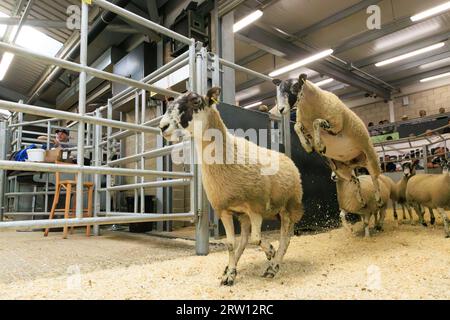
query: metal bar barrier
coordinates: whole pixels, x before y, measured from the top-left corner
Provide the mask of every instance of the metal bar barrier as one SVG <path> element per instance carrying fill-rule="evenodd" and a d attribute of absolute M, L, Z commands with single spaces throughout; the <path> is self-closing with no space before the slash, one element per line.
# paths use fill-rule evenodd
<path fill-rule="evenodd" d="M 175 180 L 170 180 L 158 181 L 142 183 L 131 184 L 127 185 L 117 186 L 106 188 L 100 189 L 98 190 L 102 192 L 111 191 L 125 191 L 138 189 L 142 187 L 143 188 L 153 188 L 168 187 L 181 186 L 185 186 L 190 184 L 190 180 L 184 179 L 177 179 Z"/>
<path fill-rule="evenodd" d="M 270 77 L 261 73 L 257 72 L 247 68 L 228 61 L 221 58 L 219 58 L 220 63 L 224 66 L 249 74 L 264 80 L 267 81 L 272 82 L 273 80 L 274 79 Z"/>
<path fill-rule="evenodd" d="M 48 56 L 37 53 L 31 50 L 20 48 L 0 41 L 0 49 L 10 52 L 22 57 L 39 61 L 51 65 L 55 65 L 65 69 L 77 72 L 85 72 L 90 75 L 98 78 L 127 85 L 144 90 L 161 94 L 163 95 L 176 97 L 180 94 L 174 91 L 160 88 L 143 83 L 139 81 L 113 74 L 93 68 L 85 66 L 72 62 Z"/>
<path fill-rule="evenodd" d="M 47 228 L 74 227 L 93 225 L 104 225 L 119 224 L 138 223 L 160 221 L 189 221 L 193 219 L 194 215 L 190 213 L 182 213 L 180 214 L 162 214 L 146 215 L 138 214 L 140 215 L 133 214 L 132 216 L 104 217 L 82 218 L 47 220 L 20 221 L 8 222 L 4 222 L 0 223 L 0 230 L 15 229 L 13 230 L 22 229 Z"/>
<path fill-rule="evenodd" d="M 29 105 L 12 102 L 8 101 L 0 100 L 0 109 L 12 110 L 14 111 L 37 115 L 42 115 L 50 117 L 59 117 L 68 120 L 79 121 L 83 121 L 87 123 L 94 124 L 98 124 L 109 127 L 113 127 L 126 130 L 128 129 L 133 131 L 160 134 L 160 130 L 156 128 L 149 127 L 123 122 L 107 119 L 100 119 L 96 117 L 81 115 L 69 112 L 51 109 Z"/>
<path fill-rule="evenodd" d="M 164 178 L 192 178 L 192 173 L 155 171 L 153 170 L 140 170 L 116 168 L 100 167 L 83 167 L 76 165 L 61 165 L 46 163 L 42 163 L 20 162 L 0 160 L 0 169 L 45 172 L 51 172 L 76 173 L 81 172 L 84 174 L 98 174 L 120 176 L 148 176 Z"/>

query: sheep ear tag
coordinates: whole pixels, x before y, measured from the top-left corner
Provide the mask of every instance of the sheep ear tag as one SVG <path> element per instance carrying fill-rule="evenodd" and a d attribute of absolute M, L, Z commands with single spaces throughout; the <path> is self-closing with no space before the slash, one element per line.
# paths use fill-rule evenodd
<path fill-rule="evenodd" d="M 221 88 L 215 87 L 208 91 L 207 96 L 208 106 L 211 107 L 211 106 L 219 104 L 219 98 L 221 94 Z"/>

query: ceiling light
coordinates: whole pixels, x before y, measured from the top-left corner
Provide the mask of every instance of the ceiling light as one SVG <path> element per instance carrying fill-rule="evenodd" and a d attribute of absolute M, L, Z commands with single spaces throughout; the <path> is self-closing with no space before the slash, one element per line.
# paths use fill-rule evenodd
<path fill-rule="evenodd" d="M 275 77 L 301 67 L 309 64 L 313 62 L 324 58 L 331 55 L 334 51 L 332 49 L 328 49 L 328 50 L 323 51 L 307 58 L 301 60 L 295 63 L 289 65 L 280 69 L 276 70 L 269 74 L 270 77 Z"/>
<path fill-rule="evenodd" d="M 330 78 L 316 83 L 314 84 L 319 87 L 322 86 L 326 85 L 333 82 L 335 80 L 331 78 Z"/>
<path fill-rule="evenodd" d="M 414 22 L 433 16 L 446 11 L 450 10 L 450 2 L 447 2 L 442 4 L 424 11 L 417 14 L 411 17 L 410 19 Z"/>
<path fill-rule="evenodd" d="M 257 10 L 245 17 L 233 25 L 233 32 L 235 33 L 241 30 L 259 19 L 263 16 L 263 11 L 259 10 Z"/>
<path fill-rule="evenodd" d="M 449 65 L 450 63 L 450 57 L 431 62 L 420 66 L 419 68 L 422 69 L 428 69 L 436 67 L 443 65 Z"/>
<path fill-rule="evenodd" d="M 422 79 L 422 80 L 419 81 L 422 82 L 422 83 L 431 81 L 436 80 L 441 78 L 450 77 L 450 72 L 446 72 L 448 73 L 445 73 L 438 75 Z"/>
<path fill-rule="evenodd" d="M 394 63 L 403 60 L 422 54 L 427 52 L 441 48 L 445 45 L 444 41 L 439 43 L 435 44 L 424 48 L 407 53 L 399 56 L 395 57 L 376 63 L 375 66 L 379 67 Z"/>
<path fill-rule="evenodd" d="M 4 78 L 14 58 L 14 54 L 8 53 L 10 52 L 5 52 L 0 63 L 0 80 L 1 82 Z"/>
<path fill-rule="evenodd" d="M 262 105 L 262 104 L 261 100 L 260 102 L 258 102 L 248 105 L 243 108 L 248 109 L 249 109 L 254 107 Z"/>

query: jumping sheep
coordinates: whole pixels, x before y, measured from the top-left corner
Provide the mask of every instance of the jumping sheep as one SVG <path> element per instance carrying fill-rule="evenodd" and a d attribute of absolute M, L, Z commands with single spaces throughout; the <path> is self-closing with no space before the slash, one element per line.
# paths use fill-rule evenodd
<path fill-rule="evenodd" d="M 407 203 L 413 206 L 419 216 L 420 222 L 425 225 L 424 218 L 424 214 L 422 206 L 438 210 L 443 220 L 444 224 L 445 236 L 450 239 L 450 234 L 446 210 L 450 209 L 450 175 L 449 170 L 450 164 L 449 160 L 441 159 L 441 165 L 443 169 L 443 174 L 422 174 L 412 177 L 408 182 L 406 190 L 406 199 Z"/>
<path fill-rule="evenodd" d="M 303 193 L 300 174 L 292 160 L 280 153 L 260 147 L 244 138 L 236 137 L 229 133 L 216 107 L 220 92 L 220 88 L 212 88 L 205 97 L 190 92 L 183 94 L 170 104 L 160 123 L 160 128 L 164 137 L 172 142 L 175 132 L 181 132 L 191 135 L 194 139 L 199 161 L 201 161 L 202 179 L 207 196 L 216 214 L 221 220 L 226 231 L 229 262 L 223 275 L 221 284 L 230 286 L 234 284 L 237 273 L 237 264 L 250 238 L 250 243 L 261 247 L 269 261 L 264 277 L 272 278 L 277 274 L 294 230 L 294 225 L 303 217 L 303 208 L 302 201 Z M 261 238 L 261 227 L 264 219 L 272 219 L 278 217 L 281 222 L 281 236 L 277 252 L 268 241 Z M 212 150 L 215 142 L 219 146 L 214 152 L 215 156 L 219 156 L 220 160 L 227 159 L 226 164 L 218 162 L 212 163 L 206 159 L 207 150 Z M 233 215 L 240 219 L 241 231 L 240 245 L 236 248 Z M 262 172 L 274 163 L 278 162 L 278 169 L 266 175 Z M 206 137 L 211 129 L 219 134 L 214 136 L 214 141 Z M 260 155 L 256 162 L 251 158 L 256 154 Z M 231 157 L 232 162 L 227 161 Z"/>
<path fill-rule="evenodd" d="M 364 227 L 364 233 L 366 238 L 370 237 L 369 223 L 372 215 L 375 219 L 376 230 L 382 230 L 387 205 L 390 195 L 390 186 L 381 177 L 379 181 L 381 196 L 384 204 L 380 209 L 376 201 L 374 195 L 374 186 L 370 176 L 366 175 L 362 175 L 357 177 L 359 184 L 356 184 L 352 181 L 348 181 L 333 173 L 331 178 L 336 182 L 338 201 L 341 212 L 340 211 L 340 217 L 344 228 L 352 232 L 352 228 L 348 223 L 346 217 L 346 213 L 352 213 L 360 215 L 362 219 Z M 354 195 L 357 191 L 358 185 L 361 191 L 361 194 L 366 204 L 364 208 L 357 199 L 355 199 Z M 380 217 L 378 219 L 378 213 L 380 213 Z"/>
<path fill-rule="evenodd" d="M 378 179 L 381 173 L 378 157 L 375 151 L 367 129 L 362 121 L 358 116 L 342 103 L 340 99 L 332 93 L 324 91 L 307 80 L 307 75 L 302 74 L 299 79 L 283 81 L 274 79 L 274 84 L 278 85 L 277 94 L 277 106 L 280 113 L 284 114 L 289 113 L 292 108 L 297 107 L 297 117 L 295 130 L 299 137 L 302 147 L 309 153 L 315 150 L 327 158 L 333 171 L 343 179 L 348 181 L 353 180 L 354 184 L 359 184 L 353 172 L 345 175 L 341 172 L 349 172 L 346 167 L 354 168 L 363 167 L 368 170 L 375 188 L 375 198 L 379 207 L 383 207 Z M 363 208 L 366 205 L 361 194 L 361 188 L 356 188 L 356 195 Z"/>

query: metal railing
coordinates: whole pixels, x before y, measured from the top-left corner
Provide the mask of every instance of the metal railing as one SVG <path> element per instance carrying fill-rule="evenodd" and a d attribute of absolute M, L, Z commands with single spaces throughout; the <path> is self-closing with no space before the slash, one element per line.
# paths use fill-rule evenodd
<path fill-rule="evenodd" d="M 124 223 L 134 223 L 156 221 L 171 221 L 175 220 L 194 221 L 203 226 L 197 229 L 196 249 L 198 254 L 208 254 L 208 224 L 198 222 L 209 218 L 199 210 L 198 204 L 203 200 L 198 198 L 198 192 L 201 188 L 199 171 L 194 161 L 191 166 L 191 172 L 175 172 L 144 169 L 144 133 L 159 135 L 161 130 L 144 124 L 145 104 L 147 92 L 151 95 L 157 94 L 174 97 L 180 94 L 174 91 L 92 68 L 87 66 L 87 42 L 89 5 L 82 1 L 80 64 L 44 55 L 5 43 L 0 42 L 0 49 L 13 54 L 80 73 L 79 110 L 78 114 L 62 111 L 43 108 L 25 104 L 0 100 L 0 108 L 15 112 L 20 115 L 24 113 L 78 122 L 77 157 L 77 166 L 42 163 L 19 162 L 0 160 L 0 170 L 17 170 L 43 172 L 57 172 L 74 173 L 78 175 L 76 194 L 77 203 L 83 203 L 83 181 L 85 175 L 93 173 L 95 182 L 94 218 L 82 218 L 82 205 L 77 206 L 76 219 L 39 220 L 25 221 L 1 222 L 0 229 L 46 228 L 50 227 L 100 225 Z M 191 49 L 186 54 L 153 73 L 147 80 L 155 82 L 184 64 L 189 64 L 190 70 L 189 84 L 193 92 L 199 86 L 196 69 L 198 48 L 195 41 L 119 7 L 107 1 L 94 0 L 92 4 L 115 13 L 121 17 L 189 45 Z M 107 128 L 107 137 L 112 136 L 112 128 L 116 128 L 141 138 L 140 158 L 142 164 L 132 169 L 102 166 L 102 158 L 103 152 L 101 148 L 103 127 Z M 165 187 L 186 184 L 188 180 L 191 187 L 191 209 L 189 213 L 181 214 L 144 214 L 144 202 L 143 191 L 145 187 Z M 141 213 L 130 214 L 111 211 L 111 193 L 112 189 L 111 180 L 112 176 L 128 176 L 135 177 L 141 191 Z M 85 109 L 86 99 L 86 78 L 88 74 L 94 77 L 130 86 L 127 90 L 109 101 L 107 108 L 98 109 L 93 116 L 86 115 Z M 121 99 L 128 94 L 135 95 L 142 100 L 141 109 L 142 119 L 133 124 L 112 119 L 112 100 Z M 85 138 L 85 124 L 94 125 L 94 167 L 84 166 Z M 107 178 L 107 195 L 106 210 L 102 213 L 100 205 L 101 179 L 105 174 Z M 145 177 L 178 178 L 177 180 L 167 180 L 145 185 Z M 15 125 L 21 143 L 23 133 L 22 126 Z M 110 160 L 111 140 L 107 139 L 107 159 Z M 106 119 L 101 113 L 106 110 Z M 98 226 L 93 233 L 98 234 Z M 24 123 L 22 118 L 18 123 Z"/>

